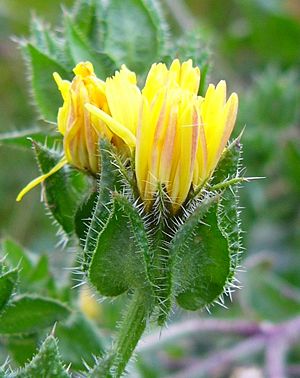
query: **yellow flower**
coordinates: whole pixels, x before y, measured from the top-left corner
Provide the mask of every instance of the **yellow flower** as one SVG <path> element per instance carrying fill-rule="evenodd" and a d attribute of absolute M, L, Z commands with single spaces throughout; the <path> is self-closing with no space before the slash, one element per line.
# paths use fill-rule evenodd
<path fill-rule="evenodd" d="M 83 63 L 79 63 L 74 69 L 75 76 L 71 83 L 63 79 L 56 73 L 53 74 L 55 80 L 64 100 L 64 105 L 58 110 L 58 130 L 63 136 L 64 151 L 67 162 L 79 169 L 87 171 L 93 174 L 98 173 L 98 147 L 99 137 L 107 137 L 110 141 L 113 134 L 102 121 L 90 114 L 85 108 L 85 103 L 91 103 L 107 112 L 108 110 L 105 92 L 105 84 L 95 76 L 92 64 L 88 62 Z"/>
<path fill-rule="evenodd" d="M 58 129 L 64 137 L 64 158 L 48 173 L 32 181 L 19 195 L 17 200 L 21 199 L 25 193 L 55 172 L 68 162 L 79 169 L 88 171 L 94 174 L 98 171 L 98 158 L 97 149 L 99 138 L 106 137 L 118 146 L 125 143 L 135 157 L 135 173 L 139 194 L 149 210 L 159 185 L 164 187 L 172 205 L 174 214 L 186 200 L 191 189 L 199 188 L 211 177 L 230 136 L 235 123 L 238 105 L 238 97 L 234 92 L 227 101 L 225 81 L 221 81 L 216 87 L 210 84 L 204 97 L 198 96 L 200 77 L 200 70 L 192 64 L 191 60 L 182 63 L 176 58 L 168 69 L 164 63 L 153 64 L 148 74 L 145 85 L 141 92 L 137 85 L 136 75 L 124 66 L 112 77 L 102 81 L 95 76 L 92 64 L 88 62 L 78 64 L 74 69 L 75 77 L 71 83 L 61 79 L 58 74 L 53 74 L 65 102 L 58 112 Z"/>
<path fill-rule="evenodd" d="M 210 178 L 219 160 L 233 129 L 237 113 L 238 99 L 234 92 L 226 102 L 226 84 L 223 80 L 215 87 L 210 85 L 204 98 L 197 95 L 200 81 L 200 69 L 193 67 L 191 60 L 181 63 L 176 58 L 169 69 L 163 63 L 153 64 L 149 72 L 145 86 L 140 94 L 134 82 L 130 84 L 120 83 L 117 78 L 109 79 L 115 95 L 108 99 L 109 109 L 118 109 L 110 115 L 92 105 L 86 105 L 89 111 L 107 124 L 108 127 L 135 151 L 135 174 L 140 195 L 146 206 L 150 208 L 159 184 L 164 186 L 172 204 L 174 213 L 183 204 L 187 197 L 191 187 L 197 188 Z"/>
<path fill-rule="evenodd" d="M 93 105 L 105 114 L 111 114 L 123 124 L 124 120 L 121 115 L 125 110 L 120 111 L 115 101 L 110 100 L 111 97 L 116 98 L 117 95 L 111 87 L 108 79 L 106 83 L 96 77 L 92 64 L 89 62 L 80 62 L 74 69 L 75 76 L 71 82 L 62 79 L 57 72 L 53 74 L 55 80 L 64 100 L 63 106 L 59 109 L 57 121 L 58 125 L 58 130 L 63 136 L 64 157 L 61 160 L 51 171 L 46 174 L 42 175 L 29 183 L 18 195 L 17 201 L 20 201 L 26 193 L 63 167 L 64 165 L 68 163 L 81 170 L 86 171 L 94 175 L 99 171 L 99 157 L 98 150 L 99 138 L 105 137 L 121 149 L 124 144 L 116 134 L 111 131 L 111 127 L 88 111 L 85 107 L 86 102 Z M 135 74 L 131 72 L 124 66 L 119 74 L 117 71 L 115 78 L 122 84 L 123 91 L 122 94 L 125 95 L 125 91 L 136 80 Z M 112 106 L 110 110 L 108 106 L 108 99 Z M 131 133 L 132 128 L 130 123 L 128 132 Z M 131 114 L 126 114 L 129 119 Z"/>

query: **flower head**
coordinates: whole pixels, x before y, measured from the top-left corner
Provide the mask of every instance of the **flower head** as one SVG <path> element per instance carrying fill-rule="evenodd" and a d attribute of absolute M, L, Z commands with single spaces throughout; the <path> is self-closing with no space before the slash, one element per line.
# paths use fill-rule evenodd
<path fill-rule="evenodd" d="M 120 137 L 114 133 L 113 129 L 107 121 L 103 121 L 86 109 L 85 105 L 89 103 L 108 117 L 111 113 L 120 124 L 124 124 L 125 120 L 122 116 L 126 109 L 120 102 L 116 103 L 116 96 L 119 94 L 111 84 L 109 79 L 105 82 L 97 78 L 94 72 L 93 65 L 89 62 L 80 62 L 73 70 L 75 76 L 71 82 L 62 79 L 58 73 L 54 73 L 53 76 L 61 93 L 63 100 L 63 105 L 59 108 L 57 120 L 58 130 L 63 136 L 63 140 L 64 156 L 58 164 L 46 174 L 40 176 L 29 183 L 18 195 L 17 201 L 20 201 L 26 193 L 63 167 L 67 163 L 81 170 L 86 171 L 95 176 L 99 171 L 99 158 L 98 147 L 100 138 L 105 138 L 124 151 L 124 146 L 128 149 L 122 139 L 122 134 L 119 129 Z M 115 77 L 119 84 L 118 89 L 122 95 L 126 96 L 126 91 L 130 91 L 136 81 L 135 74 L 123 66 L 120 72 L 116 73 Z M 128 129 L 126 132 L 134 137 L 132 133 L 136 130 L 131 120 L 137 116 L 133 115 L 127 125 Z M 127 113 L 127 118 L 131 116 Z"/>
<path fill-rule="evenodd" d="M 144 88 L 140 90 L 137 85 L 136 75 L 123 65 L 121 70 L 104 82 L 95 76 L 92 64 L 88 62 L 80 63 L 74 69 L 75 76 L 72 82 L 63 80 L 55 72 L 54 77 L 65 101 L 58 113 L 58 129 L 64 138 L 64 158 L 48 173 L 32 181 L 18 196 L 17 201 L 33 187 L 44 180 L 68 162 L 79 169 L 88 171 L 94 174 L 98 172 L 99 163 L 97 150 L 99 138 L 105 137 L 118 146 L 126 145 L 135 158 L 135 176 L 140 197 L 146 203 L 146 208 L 150 209 L 159 185 L 164 187 L 175 213 L 186 200 L 191 189 L 199 188 L 211 177 L 235 125 L 238 103 L 237 95 L 233 92 L 227 101 L 225 81 L 221 81 L 216 87 L 210 84 L 204 97 L 198 96 L 200 80 L 200 71 L 198 67 L 194 67 L 191 60 L 182 63 L 176 58 L 168 69 L 164 63 L 153 64 L 148 74 Z"/>
<path fill-rule="evenodd" d="M 210 85 L 204 98 L 198 95 L 200 79 L 200 68 L 194 67 L 191 60 L 181 63 L 175 58 L 169 69 L 163 63 L 153 64 L 148 74 L 144 88 L 140 94 L 135 84 L 130 88 L 119 90 L 120 86 L 116 78 L 112 79 L 111 84 L 119 96 L 111 96 L 108 101 L 110 109 L 117 108 L 119 113 L 108 115 L 91 105 L 87 106 L 91 113 L 103 120 L 112 131 L 123 139 L 135 152 L 135 172 L 139 193 L 146 206 L 150 208 L 159 185 L 163 185 L 170 199 L 174 213 L 184 203 L 191 188 L 199 187 L 211 177 L 230 136 L 234 126 L 237 112 L 238 102 L 237 94 L 233 93 L 226 101 L 226 84 L 223 80 L 216 86 Z M 129 137 L 123 130 L 129 130 L 130 124 L 133 137 Z"/>

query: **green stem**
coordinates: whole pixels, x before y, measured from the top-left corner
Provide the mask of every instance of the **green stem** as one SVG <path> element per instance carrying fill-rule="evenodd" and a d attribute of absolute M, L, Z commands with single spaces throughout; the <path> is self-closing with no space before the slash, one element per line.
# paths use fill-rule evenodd
<path fill-rule="evenodd" d="M 117 378 L 121 376 L 124 371 L 127 364 L 131 357 L 133 352 L 143 333 L 146 327 L 147 321 L 152 311 L 153 305 L 153 299 L 149 291 L 140 289 L 135 292 L 126 315 L 122 321 L 117 339 L 113 345 L 111 350 L 99 363 L 93 370 L 89 376 L 92 378 Z"/>
<path fill-rule="evenodd" d="M 158 310 L 157 323 L 161 326 L 165 324 L 171 308 L 171 294 L 172 284 L 170 266 L 170 255 L 167 246 L 171 239 L 172 232 L 169 228 L 166 219 L 170 216 L 169 199 L 166 195 L 164 186 L 159 185 L 157 189 L 157 196 L 155 206 L 156 206 L 153 212 L 152 226 L 154 233 L 152 243 L 152 249 L 153 253 L 151 257 L 151 264 L 150 262 L 151 269 L 149 273 L 155 295 L 156 306 Z"/>
<path fill-rule="evenodd" d="M 154 289 L 158 310 L 158 316 L 157 321 L 160 326 L 164 325 L 170 310 L 171 306 L 171 273 L 169 268 L 170 262 L 170 257 L 169 252 L 163 245 L 163 231 L 161 230 L 158 232 L 162 235 L 156 235 L 156 241 L 160 241 L 160 244 L 156 245 L 152 259 L 151 266 L 152 266 L 151 275 L 151 280 L 153 283 L 153 291 Z M 158 237 L 161 236 L 161 239 Z"/>
<path fill-rule="evenodd" d="M 241 183 L 247 181 L 247 179 L 243 177 L 238 177 L 225 181 L 215 185 L 208 188 L 209 191 L 214 191 L 228 188 L 230 186 Z"/>

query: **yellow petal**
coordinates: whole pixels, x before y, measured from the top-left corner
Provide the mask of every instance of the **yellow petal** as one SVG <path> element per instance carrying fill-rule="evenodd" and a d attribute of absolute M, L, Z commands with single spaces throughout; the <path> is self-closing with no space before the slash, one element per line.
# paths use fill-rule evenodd
<path fill-rule="evenodd" d="M 237 115 L 238 103 L 238 97 L 236 93 L 232 93 L 226 104 L 224 108 L 223 115 L 223 133 L 219 148 L 217 154 L 217 159 L 218 161 L 230 137 L 234 127 Z"/>
<path fill-rule="evenodd" d="M 191 58 L 189 60 L 183 63 L 182 64 L 181 68 L 180 81 L 180 87 L 185 90 L 188 90 L 193 93 L 196 94 L 198 93 L 200 81 L 200 70 L 197 66 L 194 69 Z"/>
<path fill-rule="evenodd" d="M 18 195 L 16 199 L 17 202 L 21 201 L 25 194 L 26 194 L 32 189 L 36 186 L 41 183 L 50 176 L 57 172 L 59 170 L 67 163 L 67 159 L 64 157 L 46 174 L 44 174 L 31 181 Z"/>
<path fill-rule="evenodd" d="M 142 91 L 142 93 L 148 100 L 150 105 L 157 95 L 160 89 L 167 83 L 169 75 L 168 70 L 165 64 L 161 63 L 157 63 L 159 64 L 154 64 L 152 65 L 147 77 L 145 85 Z"/>
<path fill-rule="evenodd" d="M 179 129 L 180 137 L 180 159 L 178 165 L 178 170 L 177 174 L 180 175 L 179 184 L 179 188 L 177 196 L 177 201 L 182 204 L 186 198 L 190 188 L 194 169 L 196 153 L 198 142 L 199 125 L 198 124 L 198 116 L 195 107 L 195 103 L 190 95 L 185 95 L 181 102 L 179 119 L 180 125 Z"/>
<path fill-rule="evenodd" d="M 178 117 L 178 107 L 176 103 L 172 106 L 171 106 L 164 138 L 163 143 L 161 149 L 159 169 L 158 176 L 162 182 L 166 184 L 167 187 L 170 191 L 171 181 L 172 163 L 176 158 L 176 153 L 174 150 L 176 137 Z"/>
<path fill-rule="evenodd" d="M 170 81 L 174 81 L 178 83 L 180 83 L 181 65 L 178 59 L 174 59 L 172 63 L 169 70 L 169 79 Z"/>
<path fill-rule="evenodd" d="M 142 198 L 144 198 L 145 190 L 146 183 L 149 169 L 148 158 L 153 138 L 153 128 L 151 124 L 151 114 L 149 104 L 146 98 L 143 96 L 143 101 L 141 109 L 141 114 L 138 125 L 137 130 L 137 135 L 135 157 L 135 168 L 137 180 L 138 188 Z"/>
<path fill-rule="evenodd" d="M 207 169 L 209 172 L 214 164 L 217 153 L 223 133 L 223 124 L 222 119 L 224 104 L 224 95 L 226 88 L 223 84 L 217 88 L 214 87 L 214 85 L 210 84 L 204 99 L 201 104 L 201 121 L 204 125 L 204 129 L 207 146 Z"/>
<path fill-rule="evenodd" d="M 109 115 L 100 109 L 92 105 L 87 103 L 85 106 L 88 111 L 101 120 L 109 127 L 112 132 L 118 136 L 131 148 L 133 148 L 136 144 L 136 138 L 134 134 L 128 129 L 119 122 L 114 119 Z M 99 130 L 97 124 L 93 124 L 93 125 L 97 130 L 101 132 L 103 130 Z"/>
<path fill-rule="evenodd" d="M 139 89 L 136 85 L 136 75 L 130 71 L 123 65 L 120 72 L 116 72 L 115 76 L 106 80 L 106 87 L 105 91 L 109 108 L 112 118 L 113 118 L 128 129 L 134 134 L 136 133 L 137 125 L 141 103 L 141 93 Z"/>
<path fill-rule="evenodd" d="M 207 145 L 207 169 L 206 176 L 209 177 L 215 168 L 229 138 L 233 129 L 236 117 L 238 104 L 237 95 L 233 94 L 226 103 L 226 81 L 220 81 L 216 88 L 210 84 L 204 99 L 201 104 L 201 119 L 204 125 L 205 136 Z"/>
<path fill-rule="evenodd" d="M 69 90 L 71 86 L 71 83 L 67 80 L 63 80 L 60 75 L 56 72 L 54 72 L 53 75 L 53 77 L 62 95 L 64 101 L 68 98 Z"/>
<path fill-rule="evenodd" d="M 84 62 L 79 62 L 73 70 L 76 76 L 84 77 L 93 76 L 94 74 L 94 69 L 92 63 L 91 63 L 88 61 Z"/>

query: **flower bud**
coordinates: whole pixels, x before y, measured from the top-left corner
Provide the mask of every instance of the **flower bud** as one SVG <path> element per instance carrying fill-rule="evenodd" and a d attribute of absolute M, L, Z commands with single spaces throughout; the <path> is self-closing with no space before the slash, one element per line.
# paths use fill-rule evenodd
<path fill-rule="evenodd" d="M 75 76 L 71 83 L 63 79 L 56 73 L 54 73 L 54 78 L 62 95 L 64 102 L 58 113 L 58 129 L 63 136 L 64 151 L 67 161 L 78 169 L 87 171 L 95 175 L 99 171 L 98 146 L 99 138 L 105 137 L 111 140 L 113 135 L 105 123 L 86 110 L 85 104 L 90 103 L 107 112 L 108 112 L 108 107 L 105 94 L 105 83 L 95 76 L 92 64 L 88 62 L 80 62 L 74 69 Z"/>

